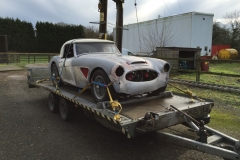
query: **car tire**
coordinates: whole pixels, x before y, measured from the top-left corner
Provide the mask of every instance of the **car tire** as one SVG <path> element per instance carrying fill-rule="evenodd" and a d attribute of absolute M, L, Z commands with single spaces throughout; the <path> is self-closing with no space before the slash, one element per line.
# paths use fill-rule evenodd
<path fill-rule="evenodd" d="M 110 100 L 109 97 L 106 87 L 101 86 L 97 84 L 93 84 L 95 83 L 91 84 L 91 91 L 92 95 L 97 103 L 98 102 L 108 101 Z M 106 73 L 102 70 L 98 70 L 93 73 L 92 81 L 97 82 L 108 85 L 111 82 Z M 114 90 L 113 86 L 109 86 L 110 92 L 113 99 L 115 99 L 117 94 L 116 93 L 115 88 Z"/>
<path fill-rule="evenodd" d="M 35 86 L 31 84 L 30 76 L 27 77 L 28 81 L 28 88 L 34 88 Z"/>
<path fill-rule="evenodd" d="M 165 86 L 158 89 L 154 91 L 152 91 L 150 95 L 152 96 L 156 96 L 160 94 L 158 93 L 164 92 L 166 90 L 167 86 L 166 84 Z"/>
<path fill-rule="evenodd" d="M 55 113 L 59 110 L 59 96 L 55 94 L 50 92 L 48 96 L 48 103 L 50 111 L 50 112 Z"/>
<path fill-rule="evenodd" d="M 51 72 L 52 82 L 55 87 L 57 84 L 57 82 L 59 87 L 60 87 L 64 85 L 64 84 L 61 78 L 60 79 L 59 81 L 58 81 L 55 79 L 52 78 L 54 77 L 53 74 L 55 74 L 55 78 L 57 77 L 60 77 L 60 75 L 56 64 L 54 62 L 51 67 Z"/>

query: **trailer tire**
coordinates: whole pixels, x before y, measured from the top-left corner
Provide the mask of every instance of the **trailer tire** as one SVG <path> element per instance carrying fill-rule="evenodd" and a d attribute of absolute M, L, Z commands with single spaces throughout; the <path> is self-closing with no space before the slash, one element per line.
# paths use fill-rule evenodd
<path fill-rule="evenodd" d="M 48 103 L 50 111 L 50 112 L 55 113 L 59 110 L 59 96 L 55 94 L 50 92 L 48 96 Z"/>
<path fill-rule="evenodd" d="M 61 118 L 65 121 L 69 121 L 72 115 L 72 107 L 70 103 L 70 102 L 63 98 L 61 98 L 59 104 L 59 110 Z"/>
<path fill-rule="evenodd" d="M 59 87 L 60 87 L 64 85 L 64 83 L 61 78 L 56 64 L 54 62 L 51 66 L 51 72 L 52 82 L 55 87 L 57 84 L 57 82 Z M 60 77 L 60 80 L 58 81 L 55 79 L 52 78 L 54 77 L 53 74 L 55 74 L 55 77 Z"/>

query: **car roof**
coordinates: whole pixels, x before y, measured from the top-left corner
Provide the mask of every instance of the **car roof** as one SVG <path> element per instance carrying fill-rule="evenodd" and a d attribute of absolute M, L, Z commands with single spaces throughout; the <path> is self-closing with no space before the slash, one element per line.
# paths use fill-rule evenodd
<path fill-rule="evenodd" d="M 114 43 L 113 41 L 100 39 L 92 39 L 82 38 L 80 39 L 73 39 L 66 42 L 65 41 L 65 45 L 67 43 L 80 43 L 95 42 L 101 42 Z"/>

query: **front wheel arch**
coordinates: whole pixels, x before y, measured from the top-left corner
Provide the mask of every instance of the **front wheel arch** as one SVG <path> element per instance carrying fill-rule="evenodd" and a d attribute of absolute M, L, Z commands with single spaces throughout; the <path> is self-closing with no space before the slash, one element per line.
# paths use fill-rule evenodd
<path fill-rule="evenodd" d="M 97 67 L 92 70 L 88 81 L 89 81 L 90 84 L 92 81 L 93 76 L 94 74 L 97 70 L 101 70 L 105 72 L 106 73 L 103 68 L 99 67 Z"/>
<path fill-rule="evenodd" d="M 105 93 L 102 98 L 97 97 L 96 94 L 96 90 L 94 90 L 94 85 L 96 84 L 91 84 L 91 92 L 96 102 L 108 101 L 109 100 L 109 96 L 107 92 L 106 90 Z M 93 79 L 95 75 L 95 73 L 101 77 L 102 75 L 103 81 L 104 79 L 106 85 L 108 85 L 111 81 L 110 79 L 104 70 L 100 69 L 98 69 L 94 72 L 93 72 L 91 80 L 92 79 Z M 111 85 L 107 88 L 109 88 L 111 95 L 113 99 L 117 99 L 118 97 L 117 93 L 114 88 L 113 85 Z"/>

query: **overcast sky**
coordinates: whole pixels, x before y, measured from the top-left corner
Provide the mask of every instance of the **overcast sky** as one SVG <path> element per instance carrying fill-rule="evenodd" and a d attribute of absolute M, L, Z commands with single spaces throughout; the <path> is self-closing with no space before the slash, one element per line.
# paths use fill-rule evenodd
<path fill-rule="evenodd" d="M 95 22 L 99 21 L 98 4 L 99 0 L 0 0 L 0 17 L 5 18 L 7 17 L 16 19 L 17 18 L 23 21 L 32 22 L 34 27 L 37 21 L 57 23 L 60 22 L 79 25 L 80 24 L 86 26 L 93 25 L 88 22 Z M 213 13 L 215 20 L 220 21 L 226 13 L 234 12 L 235 10 L 240 11 L 240 0 L 136 0 L 137 4 L 138 18 L 139 22 L 158 18 L 158 15 L 164 17 L 172 15 L 179 14 L 196 11 L 196 12 Z M 124 7 L 124 24 L 137 23 L 135 5 L 134 7 L 135 0 L 125 0 Z M 108 0 L 108 22 L 114 24 L 116 23 L 116 6 L 114 0 Z M 114 26 L 108 23 L 108 30 L 111 31 Z"/>

